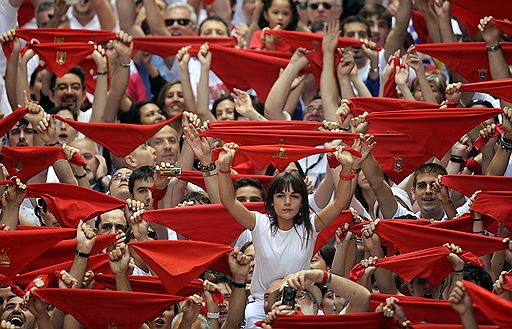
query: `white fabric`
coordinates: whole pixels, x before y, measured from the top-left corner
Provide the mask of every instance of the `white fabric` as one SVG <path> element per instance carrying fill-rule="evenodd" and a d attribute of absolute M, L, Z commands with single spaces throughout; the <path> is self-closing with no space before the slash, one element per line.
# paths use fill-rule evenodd
<path fill-rule="evenodd" d="M 2 0 L 0 3 L 0 33 L 3 33 L 7 31 L 16 27 L 17 23 L 17 18 L 18 8 L 16 8 L 11 5 L 9 0 Z M 10 114 L 12 111 L 7 96 L 5 88 L 5 83 L 4 79 L 6 64 L 6 58 L 3 52 L 4 51 L 0 51 L 0 112 L 6 115 Z"/>
<path fill-rule="evenodd" d="M 315 228 L 314 215 L 310 217 L 313 228 L 306 246 L 306 231 L 303 225 L 295 227 L 287 231 L 278 229 L 273 234 L 268 215 L 255 212 L 256 216 L 256 224 L 253 230 L 251 231 L 255 249 L 255 265 L 253 277 L 251 285 L 251 293 L 255 299 L 263 299 L 264 294 L 267 287 L 272 281 L 284 277 L 289 274 L 302 270 L 310 268 L 310 263 L 313 253 L 315 241 L 318 235 Z"/>
<path fill-rule="evenodd" d="M 252 238 L 251 231 L 247 229 L 243 231 L 237 239 L 234 245 L 234 247 L 242 248 L 247 242 L 252 241 Z"/>

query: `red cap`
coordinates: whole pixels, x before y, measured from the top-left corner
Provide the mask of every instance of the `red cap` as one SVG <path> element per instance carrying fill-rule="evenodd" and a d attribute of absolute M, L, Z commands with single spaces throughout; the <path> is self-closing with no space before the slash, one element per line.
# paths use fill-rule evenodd
<path fill-rule="evenodd" d="M 312 147 L 280 144 L 282 145 L 241 146 L 236 149 L 236 154 L 233 162 L 233 166 L 246 162 L 252 162 L 257 169 L 262 170 L 266 168 L 269 164 L 273 164 L 279 171 L 284 171 L 289 163 L 314 154 L 330 153 L 337 150 L 333 148 L 318 148 Z M 216 161 L 223 148 L 217 148 L 212 151 L 212 160 Z"/>
<path fill-rule="evenodd" d="M 218 259 L 232 250 L 232 248 L 225 245 L 196 241 L 185 240 L 181 241 L 165 241 L 156 241 L 134 242 L 128 244 L 148 265 L 158 276 L 162 281 L 169 294 L 173 294 L 181 289 L 194 278 L 196 278 L 214 262 Z"/>
<path fill-rule="evenodd" d="M 433 286 L 440 284 L 454 269 L 447 257 L 452 252 L 447 246 L 439 246 L 393 256 L 379 259 L 373 266 L 386 269 L 397 274 L 401 278 L 408 282 L 412 281 L 416 277 L 425 279 Z M 458 256 L 465 262 L 471 262 L 483 268 L 483 262 L 477 257 L 471 253 L 463 250 Z M 352 269 L 350 273 L 350 279 L 354 281 L 361 279 L 366 269 L 360 264 L 356 264 Z"/>
<path fill-rule="evenodd" d="M 129 276 L 130 285 L 133 291 L 151 293 L 161 293 L 166 290 L 160 279 L 156 276 Z M 196 294 L 200 294 L 204 291 L 203 285 L 203 281 L 194 279 L 188 283 L 174 295 L 186 297 Z M 95 281 L 103 285 L 108 289 L 112 290 L 116 290 L 115 274 L 97 274 L 93 277 Z"/>
<path fill-rule="evenodd" d="M 491 80 L 491 73 L 488 61 L 488 54 L 485 42 L 454 42 L 450 43 L 443 43 L 421 44 L 415 46 L 418 52 L 424 53 L 437 58 L 443 62 L 467 80 L 471 82 L 477 82 L 485 80 Z M 502 45 L 506 62 L 512 62 L 512 42 L 503 42 Z M 479 19 L 484 16 L 479 17 Z"/>
<path fill-rule="evenodd" d="M 170 124 L 181 117 L 182 113 L 168 120 L 155 124 L 144 125 L 136 124 L 81 122 L 62 118 L 56 115 L 54 117 L 68 124 L 92 140 L 102 145 L 118 157 L 123 157 L 129 154 L 165 126 Z M 130 135 L 130 139 L 125 137 Z"/>
<path fill-rule="evenodd" d="M 399 132 L 408 136 L 414 141 L 439 159 L 443 158 L 445 154 L 460 137 L 484 121 L 497 115 L 502 113 L 502 109 L 478 109 L 474 108 L 470 109 L 455 109 L 447 108 L 436 110 L 413 110 L 378 112 L 373 112 L 368 115 L 367 120 L 370 124 L 370 128 L 369 133 L 392 133 Z"/>
<path fill-rule="evenodd" d="M 156 223 L 170 228 L 182 235 L 192 240 L 209 242 L 213 243 L 230 244 L 245 230 L 229 213 L 222 204 L 208 204 L 187 207 L 169 208 L 158 210 L 148 210 L 142 214 L 142 218 L 150 222 Z M 250 210 L 265 213 L 265 207 L 263 202 L 249 202 L 243 204 Z"/>
<path fill-rule="evenodd" d="M 199 48 L 202 44 L 207 43 L 211 46 L 213 44 L 226 47 L 234 47 L 236 44 L 236 38 L 232 37 L 215 37 L 217 38 L 194 36 L 149 36 L 139 37 L 133 37 L 134 43 L 134 49 L 144 51 L 164 57 L 172 56 L 176 55 L 181 48 L 185 46 L 191 46 L 194 48 Z"/>
<path fill-rule="evenodd" d="M 62 240 L 71 238 L 76 235 L 76 229 L 59 228 L 48 230 L 34 230 L 20 231 L 16 230 L 10 231 L 0 231 L 0 274 L 4 274 L 8 277 L 12 277 L 19 273 L 22 269 L 34 259 L 38 257 L 47 250 Z"/>
<path fill-rule="evenodd" d="M 27 181 L 40 172 L 52 165 L 58 160 L 63 159 L 67 159 L 61 147 L 55 146 L 2 146 L 2 157 L 1 161 L 4 165 L 11 176 L 16 176 L 23 181 Z M 75 153 L 70 161 L 72 163 L 79 166 L 85 166 L 85 161 L 81 155 L 77 153 Z M 37 162 L 33 160 L 37 158 Z"/>
<path fill-rule="evenodd" d="M 87 328 L 94 329 L 116 328 L 131 329 L 138 329 L 144 322 L 155 318 L 170 306 L 187 299 L 184 297 L 168 295 L 135 292 L 82 289 L 65 289 L 43 288 L 35 290 L 34 294 L 38 297 L 66 313 L 71 315 Z"/>

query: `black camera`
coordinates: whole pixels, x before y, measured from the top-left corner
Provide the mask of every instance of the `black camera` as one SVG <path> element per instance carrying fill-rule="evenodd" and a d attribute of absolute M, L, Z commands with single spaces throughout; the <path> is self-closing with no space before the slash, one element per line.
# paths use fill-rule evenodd
<path fill-rule="evenodd" d="M 295 304 L 296 293 L 296 289 L 293 288 L 288 285 L 285 285 L 283 288 L 282 299 L 282 305 L 292 306 L 292 308 Z"/>

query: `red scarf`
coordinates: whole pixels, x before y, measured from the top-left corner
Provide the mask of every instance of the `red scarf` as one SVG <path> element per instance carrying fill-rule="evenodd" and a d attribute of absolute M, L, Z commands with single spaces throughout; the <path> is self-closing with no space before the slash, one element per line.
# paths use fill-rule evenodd
<path fill-rule="evenodd" d="M 507 228 L 512 229 L 512 217 L 510 216 L 512 204 L 510 202 L 512 195 L 512 191 L 485 191 L 479 193 L 476 198 L 475 202 L 472 204 L 471 209 L 472 211 L 476 211 L 493 218 L 497 221 L 504 224 Z"/>
<path fill-rule="evenodd" d="M 57 272 L 58 274 L 61 270 L 65 270 L 69 272 L 73 264 L 73 260 L 65 262 L 52 265 L 32 271 L 21 274 L 14 277 L 13 280 L 15 283 L 21 286 L 28 286 L 32 282 L 34 278 L 41 276 L 48 276 L 50 282 L 49 286 L 57 286 L 57 278 L 55 274 Z M 93 256 L 88 259 L 87 270 L 91 270 L 95 273 L 112 273 L 109 263 L 108 254 L 107 253 Z"/>
<path fill-rule="evenodd" d="M 183 288 L 187 283 L 196 278 L 214 262 L 232 250 L 233 249 L 225 245 L 196 241 L 156 241 L 134 242 L 128 244 L 148 265 L 160 278 L 168 293 L 173 294 Z"/>
<path fill-rule="evenodd" d="M 458 139 L 464 134 L 485 120 L 502 113 L 502 109 L 478 109 L 474 108 L 470 109 L 452 109 L 448 108 L 437 110 L 409 110 L 399 111 L 377 112 L 370 113 L 366 120 L 371 123 L 370 127 L 370 131 L 377 132 L 389 132 L 393 133 L 397 131 L 408 136 L 422 146 L 433 155 L 441 160 L 445 154 Z"/>
<path fill-rule="evenodd" d="M 311 121 L 291 121 L 281 120 L 263 121 L 241 120 L 243 121 L 235 120 L 229 121 L 217 121 L 209 122 L 208 126 L 210 130 L 223 129 L 238 129 L 242 128 L 251 129 L 272 129 L 295 130 L 316 130 L 323 126 L 321 122 Z"/>
<path fill-rule="evenodd" d="M 512 328 L 512 318 L 510 315 L 512 312 L 512 302 L 501 298 L 471 282 L 463 280 L 463 284 L 472 300 L 473 304 L 481 309 L 488 318 L 495 324 L 504 329 L 507 328 Z"/>
<path fill-rule="evenodd" d="M 191 46 L 195 49 L 199 48 L 202 44 L 207 43 L 210 45 L 215 45 L 227 47 L 234 47 L 236 44 L 236 38 L 232 37 L 217 37 L 213 38 L 211 37 L 189 36 L 151 36 L 137 37 L 137 36 L 133 38 L 134 42 L 134 49 L 144 51 L 164 57 L 172 56 L 176 55 L 181 48 L 185 46 Z"/>
<path fill-rule="evenodd" d="M 289 329 L 334 328 L 341 329 L 346 328 L 385 329 L 389 329 L 394 328 L 394 320 L 391 318 L 386 318 L 380 313 L 365 312 L 367 313 L 346 314 L 340 315 L 326 315 L 322 316 L 314 315 L 294 315 L 278 316 L 271 324 L 273 329 Z"/>
<path fill-rule="evenodd" d="M 3 146 L 1 152 L 3 157 L 2 157 L 1 161 L 4 165 L 11 176 L 16 176 L 25 182 L 40 172 L 51 166 L 58 160 L 63 159 L 67 159 L 61 147 L 55 146 Z M 75 153 L 70 161 L 72 163 L 79 166 L 85 166 L 85 161 L 81 155 L 77 153 Z"/>
<path fill-rule="evenodd" d="M 478 31 L 478 26 L 480 19 L 486 16 L 492 16 L 498 19 L 503 19 L 510 18 L 509 16 L 512 11 L 512 3 L 508 2 L 503 2 L 499 0 L 484 1 L 476 0 L 450 0 L 453 16 L 457 17 L 466 27 L 469 31 L 471 35 L 475 35 Z"/>
<path fill-rule="evenodd" d="M 452 251 L 447 247 L 443 246 L 439 246 L 402 254 L 394 256 L 378 259 L 374 266 L 386 269 L 395 273 L 407 282 L 411 281 L 415 278 L 424 278 L 433 286 L 440 284 L 453 270 L 450 261 L 446 258 Z M 352 269 L 350 273 L 350 279 L 354 281 L 360 280 L 365 272 L 365 268 L 360 264 L 356 264 Z M 483 262 L 471 253 L 464 250 L 459 256 L 466 262 L 471 262 L 483 268 Z"/>
<path fill-rule="evenodd" d="M 492 80 L 488 59 L 488 54 L 485 42 L 454 42 L 452 43 L 442 43 L 422 44 L 416 45 L 417 51 L 437 58 L 442 61 L 452 69 L 461 75 L 462 77 L 471 82 L 477 82 L 487 80 Z M 503 42 L 502 44 L 505 57 L 507 62 L 512 63 L 512 42 Z"/>
<path fill-rule="evenodd" d="M 228 129 L 217 128 L 215 129 L 206 130 L 201 133 L 201 136 L 217 138 L 225 142 L 233 142 L 238 144 L 247 146 L 252 145 L 260 145 L 283 144 L 314 147 L 336 139 L 342 139 L 346 145 L 352 145 L 354 140 L 359 138 L 359 134 L 354 134 L 341 132 L 319 131 L 314 130 L 310 131 L 289 130 L 275 129 L 250 129 L 244 128 L 236 129 L 232 128 Z"/>
<path fill-rule="evenodd" d="M 166 290 L 160 279 L 156 276 L 129 276 L 129 279 L 132 290 L 136 292 L 155 293 L 161 293 Z M 203 281 L 194 279 L 175 294 L 178 296 L 187 297 L 196 294 L 201 294 L 203 291 Z M 116 286 L 115 275 L 111 274 L 95 274 L 94 279 L 97 282 L 101 284 L 110 290 L 116 290 Z"/>
<path fill-rule="evenodd" d="M 504 132 L 503 127 L 502 129 L 502 124 L 497 124 L 496 127 L 494 134 L 492 135 L 488 138 L 484 138 L 481 136 L 478 137 L 475 141 L 473 145 L 474 145 L 475 149 L 479 150 L 488 143 L 489 139 L 497 137 Z"/>
<path fill-rule="evenodd" d="M 204 179 L 201 172 L 188 170 L 183 170 L 181 175 L 177 177 L 181 180 L 187 181 L 204 189 L 206 189 L 206 186 L 204 182 Z M 243 178 L 252 178 L 258 180 L 262 185 L 267 190 L 270 183 L 274 177 L 273 176 L 259 175 L 237 174 L 232 174 L 231 176 L 233 183 L 237 180 Z"/>
<path fill-rule="evenodd" d="M 11 288 L 11 292 L 15 294 L 17 296 L 21 298 L 24 298 L 25 294 L 25 292 L 17 286 L 8 278 L 5 275 L 1 274 L 0 275 L 0 284 L 7 286 Z"/>
<path fill-rule="evenodd" d="M 160 123 L 146 125 L 114 123 L 104 123 L 80 122 L 62 118 L 56 115 L 54 117 L 68 124 L 78 131 L 79 131 L 92 140 L 100 144 L 106 148 L 111 152 L 118 157 L 123 157 L 128 155 L 143 143 L 150 138 L 165 126 L 170 124 L 181 117 L 182 113 L 168 120 Z M 125 137 L 130 135 L 130 138 Z"/>
<path fill-rule="evenodd" d="M 72 42 L 68 42 L 66 43 L 50 43 L 28 44 L 27 47 L 33 50 L 46 63 L 49 70 L 55 73 L 59 77 L 64 75 L 83 60 L 94 51 L 94 45 L 88 43 Z"/>
<path fill-rule="evenodd" d="M 74 317 L 83 325 L 87 328 L 94 329 L 114 328 L 133 329 L 137 329 L 145 322 L 156 318 L 171 305 L 185 300 L 188 298 L 177 296 L 135 292 L 82 289 L 62 289 L 45 288 L 38 289 L 33 293 L 43 300 Z"/>
<path fill-rule="evenodd" d="M 501 79 L 488 81 L 478 82 L 463 84 L 460 90 L 463 92 L 480 92 L 487 93 L 497 98 L 503 99 L 508 102 L 512 102 L 512 77 L 507 79 Z"/>
<path fill-rule="evenodd" d="M 76 239 L 72 239 L 70 240 L 65 240 L 58 243 L 54 246 L 47 250 L 42 254 L 24 267 L 22 270 L 23 273 L 33 271 L 56 264 L 63 263 L 73 260 L 76 249 Z M 97 255 L 115 242 L 116 234 L 97 235 L 94 246 L 90 254 L 93 255 Z"/>
<path fill-rule="evenodd" d="M 413 100 L 407 100 L 394 98 L 378 97 L 354 97 L 349 99 L 349 103 L 348 104 L 353 115 L 361 115 L 364 111 L 369 113 L 374 112 L 391 111 L 415 109 L 420 109 L 439 108 L 439 104 L 435 103 L 417 101 Z"/>
<path fill-rule="evenodd" d="M 0 135 L 2 136 L 9 132 L 11 128 L 15 126 L 28 112 L 28 108 L 17 108 L 16 110 L 4 118 L 0 119 Z"/>
<path fill-rule="evenodd" d="M 508 35 L 512 35 L 512 22 L 503 20 L 493 19 L 492 18 L 491 24 L 492 24 L 499 28 L 503 33 Z"/>
<path fill-rule="evenodd" d="M 512 291 L 512 274 L 511 272 L 507 272 L 504 276 L 504 283 L 502 287 L 503 289 L 508 291 Z"/>
<path fill-rule="evenodd" d="M 486 191 L 512 191 L 512 177 L 504 176 L 493 176 L 471 175 L 463 175 L 453 174 L 451 175 L 444 175 L 442 179 L 442 184 L 463 194 L 466 196 L 471 197 L 477 190 Z"/>
<path fill-rule="evenodd" d="M 392 57 L 388 62 L 389 65 L 392 62 L 393 69 L 384 86 L 384 89 L 383 96 L 389 98 L 397 98 L 398 96 L 396 88 L 396 84 L 395 79 L 397 70 L 403 67 L 404 66 L 400 64 L 400 59 L 397 57 Z"/>
<path fill-rule="evenodd" d="M 21 270 L 34 259 L 38 257 L 50 248 L 62 240 L 74 237 L 76 233 L 76 229 L 57 228 L 49 230 L 32 230 L 20 231 L 16 230 L 10 231 L 0 231 L 0 273 L 10 278 L 20 273 Z"/>
<path fill-rule="evenodd" d="M 159 210 L 149 210 L 143 213 L 142 218 L 148 221 L 156 223 L 170 228 L 188 238 L 195 241 L 203 241 L 213 243 L 218 243 L 227 245 L 232 243 L 245 229 L 229 213 L 222 204 L 209 204 L 207 205 L 199 205 L 187 207 L 170 208 Z M 249 210 L 264 213 L 266 212 L 264 203 L 260 202 L 249 202 L 244 204 Z"/>
<path fill-rule="evenodd" d="M 319 234 L 316 240 L 314 249 L 313 254 L 314 255 L 333 237 L 335 233 L 338 228 L 344 226 L 345 223 L 351 224 L 353 219 L 351 218 L 353 217 L 351 211 L 345 209 L 329 226 L 324 228 Z"/>
<path fill-rule="evenodd" d="M 503 243 L 502 238 L 491 237 L 433 227 L 404 223 L 400 220 L 382 220 L 377 224 L 376 232 L 380 237 L 390 243 L 402 253 L 410 252 L 427 248 L 439 246 L 445 243 L 453 243 L 462 248 L 462 250 L 471 252 L 477 256 L 482 256 L 498 250 L 504 250 L 508 247 Z"/>

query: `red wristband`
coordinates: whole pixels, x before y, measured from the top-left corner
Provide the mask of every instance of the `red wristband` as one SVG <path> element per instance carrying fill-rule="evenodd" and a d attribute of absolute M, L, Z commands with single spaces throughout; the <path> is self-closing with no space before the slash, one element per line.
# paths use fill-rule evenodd
<path fill-rule="evenodd" d="M 230 174 L 231 172 L 231 170 L 230 169 L 226 171 L 223 171 L 219 166 L 219 170 L 218 171 L 223 174 Z"/>
<path fill-rule="evenodd" d="M 346 176 L 342 174 L 342 173 L 341 171 L 339 175 L 340 179 L 341 180 L 346 181 L 350 181 L 355 178 L 356 175 L 354 171 L 352 169 L 352 172 L 348 175 L 346 175 Z"/>
<path fill-rule="evenodd" d="M 329 274 L 326 270 L 323 270 L 323 279 L 321 283 L 321 286 L 325 286 L 327 283 L 328 282 Z"/>

